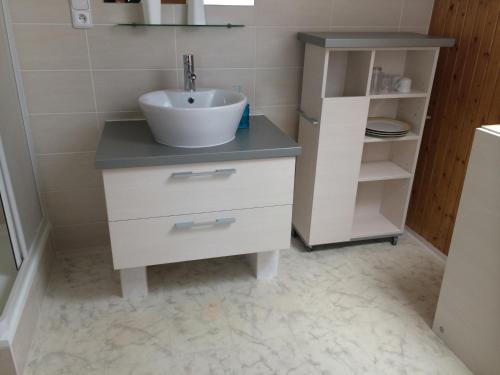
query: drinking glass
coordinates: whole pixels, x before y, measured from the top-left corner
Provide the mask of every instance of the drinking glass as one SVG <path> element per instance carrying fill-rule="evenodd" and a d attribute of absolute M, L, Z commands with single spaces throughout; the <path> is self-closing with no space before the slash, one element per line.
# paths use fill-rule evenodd
<path fill-rule="evenodd" d="M 384 74 L 382 78 L 381 83 L 380 91 L 384 93 L 388 93 L 392 91 L 393 87 L 393 76 L 388 74 Z"/>
<path fill-rule="evenodd" d="M 380 67 L 374 67 L 373 70 L 372 74 L 371 87 L 371 91 L 372 93 L 376 93 L 380 91 L 381 81 L 383 73 L 382 72 L 382 68 Z"/>

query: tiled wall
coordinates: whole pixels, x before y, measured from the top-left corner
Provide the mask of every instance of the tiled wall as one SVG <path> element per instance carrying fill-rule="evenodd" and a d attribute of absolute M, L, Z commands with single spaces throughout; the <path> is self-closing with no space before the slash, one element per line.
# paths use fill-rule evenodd
<path fill-rule="evenodd" d="M 138 117 L 137 96 L 149 90 L 182 87 L 181 57 L 186 52 L 195 53 L 199 86 L 229 88 L 239 85 L 248 97 L 254 111 L 264 113 L 292 136 L 296 136 L 298 119 L 295 111 L 299 102 L 303 48 L 296 39 L 296 32 L 318 30 L 401 30 L 427 32 L 434 0 L 256 0 L 256 7 L 207 7 L 208 22 L 242 23 L 248 26 L 242 29 L 132 28 L 112 26 L 119 22 L 140 22 L 143 18 L 137 4 L 105 4 L 100 0 L 93 0 L 93 28 L 86 31 L 73 29 L 70 25 L 68 0 L 10 0 L 9 4 L 30 116 L 32 135 L 38 158 L 43 195 L 54 230 L 56 250 L 70 250 L 109 244 L 101 174 L 93 168 L 93 159 L 100 131 L 106 119 Z M 164 22 L 182 22 L 185 18 L 185 7 L 177 5 L 163 6 Z"/>

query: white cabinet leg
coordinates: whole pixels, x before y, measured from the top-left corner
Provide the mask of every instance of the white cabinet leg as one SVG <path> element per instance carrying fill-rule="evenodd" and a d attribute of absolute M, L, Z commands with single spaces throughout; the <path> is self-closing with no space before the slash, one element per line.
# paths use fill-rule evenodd
<path fill-rule="evenodd" d="M 146 267 L 140 267 L 134 268 L 124 269 L 120 270 L 121 285 L 122 289 L 122 294 L 124 298 L 134 298 L 147 296 L 148 292 L 147 275 Z"/>
<path fill-rule="evenodd" d="M 279 262 L 279 250 L 275 250 L 277 251 L 261 252 L 259 253 L 249 254 L 249 260 L 252 267 L 255 273 L 257 279 L 271 279 L 277 276 L 278 272 Z"/>

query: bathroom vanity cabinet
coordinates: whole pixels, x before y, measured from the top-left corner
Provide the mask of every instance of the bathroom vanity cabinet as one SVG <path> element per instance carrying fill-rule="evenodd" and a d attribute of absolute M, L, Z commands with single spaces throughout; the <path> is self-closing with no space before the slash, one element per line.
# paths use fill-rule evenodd
<path fill-rule="evenodd" d="M 382 237 L 393 237 L 394 242 L 403 231 L 413 179 L 440 47 L 453 45 L 454 39 L 429 37 L 411 33 L 299 33 L 299 39 L 306 43 L 299 134 L 299 143 L 304 150 L 297 161 L 296 184 L 293 214 L 293 224 L 296 231 L 310 249 L 316 245 Z M 399 138 L 374 138 L 365 135 L 368 117 L 387 117 L 405 121 L 411 125 L 411 133 Z M 407 77 L 412 80 L 412 90 L 407 93 L 391 92 L 373 92 L 371 85 L 373 67 L 381 67 L 384 73 Z"/>
<path fill-rule="evenodd" d="M 102 168 L 114 267 L 121 272 L 122 289 L 125 296 L 143 295 L 147 293 L 146 267 L 153 265 L 249 253 L 258 278 L 268 278 L 276 275 L 279 259 L 279 250 L 290 247 L 290 236 L 295 166 L 295 157 L 300 153 L 300 147 L 265 118 L 264 116 L 252 117 L 250 129 L 239 129 L 235 140 L 225 145 L 210 148 L 196 149 L 175 148 L 156 144 L 145 121 L 107 122 L 96 157 L 96 166 Z"/>

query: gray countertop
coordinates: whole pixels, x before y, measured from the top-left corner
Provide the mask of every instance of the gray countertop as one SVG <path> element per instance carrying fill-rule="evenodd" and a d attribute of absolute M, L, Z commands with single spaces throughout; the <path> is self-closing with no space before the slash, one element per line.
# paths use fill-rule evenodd
<path fill-rule="evenodd" d="M 171 147 L 160 144 L 155 141 L 146 121 L 142 120 L 108 121 L 105 125 L 97 151 L 95 165 L 99 169 L 105 169 L 197 163 L 284 157 L 293 157 L 299 155 L 301 151 L 300 146 L 264 116 L 251 116 L 249 129 L 239 129 L 234 140 L 224 145 L 206 148 L 196 148 L 192 149 Z"/>
<path fill-rule="evenodd" d="M 297 35 L 299 40 L 326 48 L 398 48 L 421 47 L 452 47 L 455 43 L 455 39 L 451 38 L 428 36 L 423 34 L 399 32 L 301 32 Z"/>

